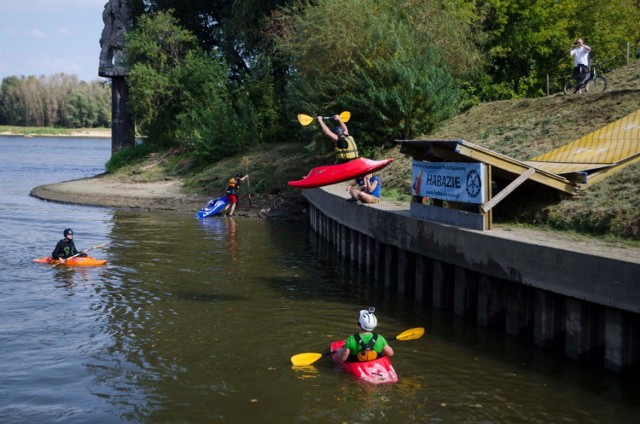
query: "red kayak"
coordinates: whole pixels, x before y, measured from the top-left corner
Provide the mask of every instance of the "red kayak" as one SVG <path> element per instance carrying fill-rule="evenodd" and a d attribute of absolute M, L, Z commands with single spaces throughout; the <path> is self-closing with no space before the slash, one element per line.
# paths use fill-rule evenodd
<path fill-rule="evenodd" d="M 353 375 L 358 379 L 373 384 L 394 383 L 398 381 L 398 377 L 389 359 L 385 356 L 381 356 L 374 360 L 363 362 L 344 362 L 334 359 L 338 366 Z M 333 341 L 330 348 L 332 352 L 343 346 L 347 340 Z"/>
<path fill-rule="evenodd" d="M 315 188 L 347 181 L 381 170 L 394 160 L 393 158 L 378 161 L 365 158 L 358 158 L 343 164 L 333 165 L 326 165 L 314 168 L 309 172 L 307 176 L 300 180 L 287 182 L 289 186 L 306 189 L 311 188 Z"/>
<path fill-rule="evenodd" d="M 102 260 L 87 256 L 85 257 L 78 256 L 71 258 L 64 263 L 63 266 L 77 266 L 81 267 L 98 266 L 105 265 L 107 262 L 106 258 Z M 52 260 L 52 256 L 42 257 L 43 258 L 34 259 L 33 262 L 40 263 L 45 263 L 53 265 L 60 263 L 58 260 Z"/>

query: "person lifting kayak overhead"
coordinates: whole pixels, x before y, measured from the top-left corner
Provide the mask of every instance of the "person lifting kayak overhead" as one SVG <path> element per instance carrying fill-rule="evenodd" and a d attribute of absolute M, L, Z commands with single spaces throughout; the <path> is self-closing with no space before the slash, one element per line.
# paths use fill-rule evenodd
<path fill-rule="evenodd" d="M 336 163 L 342 163 L 350 161 L 359 157 L 357 147 L 354 138 L 350 135 L 347 127 L 340 115 L 334 115 L 334 119 L 339 124 L 332 129 L 329 129 L 323 121 L 323 116 L 317 116 L 317 119 L 324 134 L 335 142 Z"/>
<path fill-rule="evenodd" d="M 75 255 L 82 257 L 87 257 L 86 250 L 83 250 L 80 254 L 75 245 L 73 239 L 74 231 L 70 228 L 68 228 L 63 231 L 64 238 L 59 241 L 56 245 L 51 255 L 52 260 L 59 260 L 60 263 L 64 263 L 68 257 L 69 258 Z"/>
<path fill-rule="evenodd" d="M 373 331 L 377 325 L 377 319 L 374 314 L 375 308 L 370 306 L 368 309 L 360 311 L 358 323 L 360 327 L 363 331 L 348 336 L 343 347 L 338 349 L 334 355 L 334 359 L 344 362 L 347 361 L 369 361 L 377 359 L 381 355 L 390 357 L 394 355 L 394 351 L 383 336 L 379 334 L 374 334 Z"/>
<path fill-rule="evenodd" d="M 249 176 L 248 174 L 243 176 L 240 172 L 235 177 L 230 179 L 226 190 L 226 194 L 228 202 L 223 211 L 224 214 L 230 206 L 231 208 L 227 216 L 233 216 L 236 206 L 238 199 L 237 193 L 240 187 L 240 182 L 246 180 Z"/>

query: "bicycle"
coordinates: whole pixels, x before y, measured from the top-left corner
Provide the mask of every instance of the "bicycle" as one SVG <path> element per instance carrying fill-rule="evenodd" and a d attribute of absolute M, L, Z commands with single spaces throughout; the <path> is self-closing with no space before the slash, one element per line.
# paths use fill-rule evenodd
<path fill-rule="evenodd" d="M 572 76 L 566 80 L 563 89 L 565 95 L 580 93 L 584 90 L 587 94 L 604 92 L 607 88 L 607 80 L 602 76 L 598 74 L 596 64 L 593 64 L 586 80 L 580 82 L 584 75 Z"/>

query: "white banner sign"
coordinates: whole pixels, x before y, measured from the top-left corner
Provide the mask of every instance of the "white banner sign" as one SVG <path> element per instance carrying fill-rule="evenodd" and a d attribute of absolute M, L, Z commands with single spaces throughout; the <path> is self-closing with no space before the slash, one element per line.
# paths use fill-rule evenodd
<path fill-rule="evenodd" d="M 482 204 L 486 202 L 485 195 L 485 164 L 477 163 L 433 162 L 423 162 L 414 160 L 412 167 L 412 195 L 436 199 L 476 204 Z"/>

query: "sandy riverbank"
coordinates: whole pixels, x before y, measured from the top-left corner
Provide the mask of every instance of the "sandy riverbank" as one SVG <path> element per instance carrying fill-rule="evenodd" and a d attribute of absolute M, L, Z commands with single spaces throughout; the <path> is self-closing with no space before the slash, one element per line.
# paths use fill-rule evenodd
<path fill-rule="evenodd" d="M 36 187 L 31 191 L 31 195 L 43 200 L 67 203 L 118 208 L 128 208 L 150 210 L 171 210 L 195 213 L 212 197 L 190 194 L 185 191 L 182 183 L 179 179 L 149 182 L 136 182 L 122 181 L 118 177 L 108 174 L 102 174 L 94 177 L 51 184 Z M 241 195 L 236 212 L 237 216 L 254 217 L 268 217 L 294 219 L 300 219 L 304 217 L 305 201 L 300 197 L 288 199 L 273 195 L 252 195 L 250 200 L 247 194 Z"/>
<path fill-rule="evenodd" d="M 31 195 L 46 200 L 67 203 L 123 208 L 138 208 L 160 210 L 198 210 L 207 199 L 203 197 L 185 195 L 180 181 L 162 181 L 145 183 L 131 182 L 123 182 L 108 174 L 104 174 L 95 177 L 50 184 L 37 187 L 32 190 Z"/>

